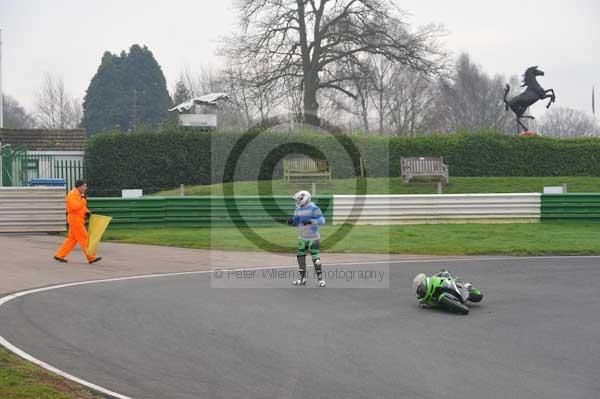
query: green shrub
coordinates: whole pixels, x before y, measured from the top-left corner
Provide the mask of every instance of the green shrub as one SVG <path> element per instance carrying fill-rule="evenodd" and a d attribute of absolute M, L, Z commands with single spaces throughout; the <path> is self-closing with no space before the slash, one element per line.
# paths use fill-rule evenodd
<path fill-rule="evenodd" d="M 85 155 L 85 168 L 87 181 L 92 189 L 91 194 L 97 196 L 109 196 L 119 194 L 121 189 L 130 188 L 142 188 L 146 192 L 153 192 L 166 187 L 175 187 L 180 184 L 206 184 L 210 182 L 210 157 L 208 136 L 192 132 L 175 130 L 170 132 L 143 132 L 131 134 L 116 133 L 95 135 L 88 139 Z"/>
<path fill-rule="evenodd" d="M 317 158 L 326 158 L 330 163 L 334 178 L 350 178 L 358 175 L 361 139 L 358 135 L 300 134 L 270 132 L 249 134 L 225 132 L 206 133 L 180 129 L 172 129 L 161 132 L 148 132 L 100 134 L 89 138 L 86 151 L 86 175 L 95 196 L 117 194 L 123 188 L 141 188 L 148 193 L 185 184 L 209 184 L 228 181 L 281 179 L 283 175 L 281 160 L 287 156 L 300 153 Z M 443 156 L 450 169 L 450 176 L 600 176 L 600 139 L 590 138 L 563 140 L 539 137 L 514 137 L 490 132 L 462 133 L 416 137 L 384 137 L 370 136 L 365 139 L 365 155 L 368 175 L 372 177 L 400 176 L 400 156 Z"/>

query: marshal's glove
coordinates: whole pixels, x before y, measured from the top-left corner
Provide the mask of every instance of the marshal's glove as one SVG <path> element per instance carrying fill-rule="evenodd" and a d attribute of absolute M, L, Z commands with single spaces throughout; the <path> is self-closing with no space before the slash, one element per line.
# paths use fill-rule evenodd
<path fill-rule="evenodd" d="M 293 218 L 288 218 L 287 220 L 287 224 L 291 226 L 293 226 L 294 225 Z"/>

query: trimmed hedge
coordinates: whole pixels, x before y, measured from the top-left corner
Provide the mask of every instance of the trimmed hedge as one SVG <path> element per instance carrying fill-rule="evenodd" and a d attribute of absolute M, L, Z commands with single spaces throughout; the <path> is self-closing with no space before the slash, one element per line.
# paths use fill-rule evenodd
<path fill-rule="evenodd" d="M 85 158 L 86 175 L 95 196 L 118 194 L 122 188 L 142 188 L 146 193 L 176 187 L 180 184 L 211 184 L 226 181 L 282 179 L 282 159 L 293 154 L 327 159 L 331 166 L 334 178 L 351 178 L 359 174 L 359 153 L 361 139 L 358 135 L 298 134 L 269 132 L 248 134 L 216 132 L 211 133 L 175 129 L 162 132 L 117 133 L 95 135 L 88 140 Z M 482 132 L 414 137 L 366 137 L 365 144 L 367 172 L 370 177 L 400 176 L 400 156 L 443 156 L 453 176 L 600 176 L 600 139 L 589 138 L 563 140 L 553 138 L 508 136 L 491 132 Z"/>

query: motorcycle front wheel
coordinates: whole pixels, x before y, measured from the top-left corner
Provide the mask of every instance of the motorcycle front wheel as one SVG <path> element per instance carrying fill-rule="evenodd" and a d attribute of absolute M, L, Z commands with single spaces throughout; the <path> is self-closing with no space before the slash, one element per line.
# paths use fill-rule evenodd
<path fill-rule="evenodd" d="M 458 300 L 457 298 L 450 294 L 446 293 L 440 296 L 439 301 L 440 306 L 445 309 L 453 313 L 465 315 L 469 314 L 469 308 Z"/>

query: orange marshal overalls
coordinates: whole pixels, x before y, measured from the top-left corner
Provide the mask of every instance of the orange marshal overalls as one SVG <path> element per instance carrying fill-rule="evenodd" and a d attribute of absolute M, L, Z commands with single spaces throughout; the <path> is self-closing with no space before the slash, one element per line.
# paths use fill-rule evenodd
<path fill-rule="evenodd" d="M 85 216 L 89 211 L 87 207 L 87 201 L 75 187 L 74 189 L 67 194 L 66 199 L 67 220 L 69 227 L 67 237 L 61 246 L 57 251 L 55 255 L 57 257 L 63 259 L 73 250 L 74 246 L 78 243 L 88 261 L 94 260 L 96 256 L 92 256 L 87 253 L 88 234 L 85 228 Z"/>

